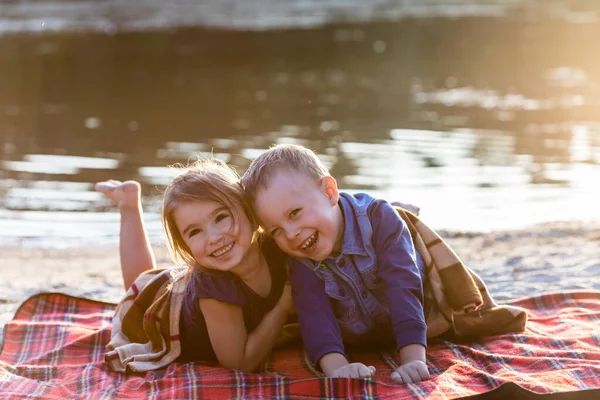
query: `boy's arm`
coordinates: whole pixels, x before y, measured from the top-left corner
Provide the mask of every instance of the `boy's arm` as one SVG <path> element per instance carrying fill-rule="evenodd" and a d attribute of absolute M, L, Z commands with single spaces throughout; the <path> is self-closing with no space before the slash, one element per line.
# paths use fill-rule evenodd
<path fill-rule="evenodd" d="M 325 283 L 298 260 L 290 259 L 290 269 L 289 278 L 292 285 L 292 296 L 305 347 L 311 361 L 322 369 L 326 376 L 332 377 L 355 378 L 364 378 L 372 376 L 375 372 L 375 368 L 361 363 L 349 363 L 344 353 L 344 349 L 340 327 L 337 321 L 331 304 L 325 290 Z"/>
<path fill-rule="evenodd" d="M 406 224 L 389 204 L 382 200 L 375 200 L 369 211 L 373 228 L 373 241 L 378 261 L 378 276 L 382 282 L 389 303 L 392 326 L 396 341 L 397 347 L 401 353 L 401 362 L 421 357 L 409 351 L 403 358 L 402 349 L 408 345 L 417 345 L 426 348 L 426 326 L 423 308 L 423 293 L 421 275 L 416 262 L 416 254 L 410 233 Z"/>
<path fill-rule="evenodd" d="M 270 353 L 292 307 L 290 286 L 286 284 L 283 294 L 273 309 L 265 315 L 258 326 L 248 335 L 241 307 L 213 299 L 199 299 L 200 307 L 204 315 L 211 344 L 219 362 L 225 367 L 251 373 L 257 369 Z"/>
<path fill-rule="evenodd" d="M 335 370 L 345 365 L 349 364 L 344 354 L 344 349 L 340 327 L 335 317 L 331 303 L 325 291 L 325 286 L 323 281 L 299 261 L 290 258 L 290 268 L 289 277 L 292 288 L 292 296 L 302 335 L 304 345 L 311 361 L 320 367 L 327 376 L 332 376 Z"/>

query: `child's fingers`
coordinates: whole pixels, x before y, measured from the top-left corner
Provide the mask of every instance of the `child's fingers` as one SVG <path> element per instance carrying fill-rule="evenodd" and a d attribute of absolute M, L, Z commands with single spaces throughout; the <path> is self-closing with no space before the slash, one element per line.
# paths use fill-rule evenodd
<path fill-rule="evenodd" d="M 430 378 L 429 371 L 424 363 L 420 363 L 413 367 L 400 367 L 390 375 L 391 380 L 396 382 L 411 383 L 421 382 Z"/>
<path fill-rule="evenodd" d="M 419 380 L 427 380 L 430 378 L 430 374 L 426 365 L 422 365 L 418 367 L 417 370 L 421 379 Z"/>
<path fill-rule="evenodd" d="M 391 374 L 390 378 L 392 381 L 400 383 L 404 383 L 403 382 L 401 375 L 397 372 L 395 371 Z"/>
<path fill-rule="evenodd" d="M 332 375 L 332 377 L 339 378 L 366 378 L 371 377 L 374 373 L 376 369 L 372 366 L 367 366 L 361 363 L 353 363 L 337 369 Z"/>
<path fill-rule="evenodd" d="M 408 370 L 406 371 L 410 378 L 411 382 L 416 383 L 416 382 L 420 382 L 422 379 L 419 371 L 418 368 L 408 368 Z"/>
<path fill-rule="evenodd" d="M 374 371 L 374 367 L 370 366 L 370 367 L 365 366 L 364 364 L 360 364 L 358 367 L 358 377 L 360 378 L 364 378 L 371 377 Z"/>
<path fill-rule="evenodd" d="M 398 371 L 401 377 L 401 378 L 404 383 L 413 383 L 413 381 L 411 377 L 404 369 L 401 369 Z"/>
<path fill-rule="evenodd" d="M 414 382 L 412 378 L 404 368 L 398 368 L 397 370 L 393 372 L 391 376 L 392 380 L 396 381 L 397 382 L 408 383 L 412 383 Z"/>

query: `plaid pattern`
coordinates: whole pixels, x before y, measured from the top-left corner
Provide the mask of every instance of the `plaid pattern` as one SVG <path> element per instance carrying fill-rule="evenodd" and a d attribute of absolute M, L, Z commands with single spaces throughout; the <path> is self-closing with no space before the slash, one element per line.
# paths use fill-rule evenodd
<path fill-rule="evenodd" d="M 468 344 L 455 344 L 444 341 L 435 341 L 429 346 L 427 361 L 432 377 L 429 381 L 407 385 L 392 383 L 388 377 L 398 361 L 394 355 L 386 353 L 353 353 L 354 357 L 377 367 L 375 379 L 355 380 L 326 378 L 312 369 L 301 349 L 296 347 L 279 350 L 273 354 L 263 374 L 242 373 L 203 363 L 172 364 L 164 370 L 139 374 L 114 373 L 104 361 L 105 349 L 109 340 L 115 305 L 56 293 L 47 293 L 34 296 L 23 303 L 12 321 L 6 325 L 4 347 L 0 356 L 0 393 L 2 398 L 75 398 L 96 399 L 119 398 L 209 398 L 298 399 L 317 398 L 336 399 L 353 397 L 367 399 L 393 398 L 398 399 L 451 399 L 486 392 L 506 382 L 513 382 L 536 393 L 560 392 L 600 388 L 600 292 L 575 292 L 571 293 L 553 293 L 512 301 L 511 305 L 525 308 L 530 316 L 525 333 L 500 335 Z"/>

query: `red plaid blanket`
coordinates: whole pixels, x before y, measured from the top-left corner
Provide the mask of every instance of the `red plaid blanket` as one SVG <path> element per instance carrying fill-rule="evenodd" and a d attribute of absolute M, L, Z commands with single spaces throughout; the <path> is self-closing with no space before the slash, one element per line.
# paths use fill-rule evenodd
<path fill-rule="evenodd" d="M 402 399 L 417 398 L 440 399 L 457 398 L 489 391 L 509 381 L 537 393 L 561 392 L 600 388 L 600 292 L 576 292 L 572 293 L 553 293 L 517 300 L 510 303 L 527 309 L 530 317 L 526 332 L 519 334 L 506 334 L 467 344 L 454 344 L 443 341 L 433 342 L 428 350 L 428 364 L 433 378 L 429 381 L 407 385 L 391 383 L 388 378 L 398 359 L 387 353 L 353 354 L 357 359 L 377 366 L 375 379 L 355 380 L 325 378 L 312 369 L 300 347 L 276 351 L 266 372 L 259 374 L 240 373 L 212 365 L 196 363 L 172 364 L 164 371 L 133 375 L 113 373 L 104 361 L 105 346 L 110 338 L 111 321 L 116 305 L 54 293 L 36 295 L 24 302 L 6 328 L 3 348 L 0 354 L 0 394 L 6 398 L 128 398 L 245 398 L 270 398 L 285 399 L 328 398 L 332 399 L 357 397 L 365 399 L 387 398 Z"/>

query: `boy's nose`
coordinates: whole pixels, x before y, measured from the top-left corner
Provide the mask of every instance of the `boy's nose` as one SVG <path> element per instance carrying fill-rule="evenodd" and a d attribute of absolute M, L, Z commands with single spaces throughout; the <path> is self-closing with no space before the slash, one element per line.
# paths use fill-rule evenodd
<path fill-rule="evenodd" d="M 299 229 L 298 229 L 294 227 L 288 227 L 285 229 L 286 237 L 289 241 L 296 239 L 299 233 Z"/>

